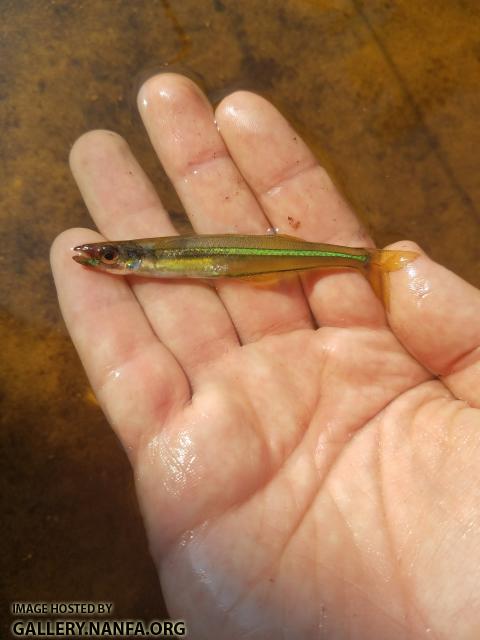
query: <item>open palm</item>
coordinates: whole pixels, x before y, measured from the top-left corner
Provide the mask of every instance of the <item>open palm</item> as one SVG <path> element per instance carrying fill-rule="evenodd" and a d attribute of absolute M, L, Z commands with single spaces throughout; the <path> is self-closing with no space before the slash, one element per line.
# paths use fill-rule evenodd
<path fill-rule="evenodd" d="M 346 272 L 287 279 L 269 287 L 223 281 L 215 289 L 202 283 L 118 278 L 81 268 L 71 260 L 70 247 L 102 237 L 94 231 L 74 229 L 61 234 L 53 245 L 52 263 L 63 314 L 101 405 L 131 458 L 151 547 L 171 615 L 186 619 L 191 638 L 336 638 L 474 638 L 480 631 L 480 516 L 476 480 L 480 450 L 480 292 L 422 254 L 406 271 L 393 273 L 389 319 L 361 275 Z M 153 144 L 198 233 L 264 233 L 270 227 L 307 239 L 361 247 L 370 243 L 352 212 L 301 140 L 271 105 L 256 95 L 240 91 L 224 99 L 214 115 L 204 95 L 187 78 L 166 74 L 148 80 L 139 94 L 139 107 Z M 123 140 L 111 132 L 94 132 L 82 136 L 71 153 L 72 169 L 97 226 L 111 240 L 175 233 L 157 195 Z"/>

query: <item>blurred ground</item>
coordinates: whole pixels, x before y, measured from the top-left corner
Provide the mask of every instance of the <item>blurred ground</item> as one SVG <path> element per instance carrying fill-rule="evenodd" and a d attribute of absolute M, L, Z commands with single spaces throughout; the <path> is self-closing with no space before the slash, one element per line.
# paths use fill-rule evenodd
<path fill-rule="evenodd" d="M 259 91 L 280 107 L 311 144 L 382 245 L 403 238 L 415 239 L 434 257 L 479 286 L 480 203 L 479 129 L 480 7 L 474 0 L 439 0 L 431 4 L 409 0 L 313 0 L 277 2 L 273 0 L 108 0 L 1 0 L 0 5 L 0 123 L 1 129 L 0 244 L 0 416 L 3 519 L 3 604 L 15 600 L 113 600 L 117 618 L 161 618 L 162 597 L 149 556 L 127 461 L 89 392 L 88 385 L 61 320 L 48 265 L 48 248 L 55 235 L 67 227 L 91 224 L 67 168 L 70 145 L 83 131 L 98 127 L 112 128 L 128 139 L 182 228 L 179 205 L 157 164 L 133 105 L 140 79 L 167 66 L 191 74 L 215 101 L 237 87 Z M 11 618 L 5 609 L 2 623 L 8 628 Z"/>

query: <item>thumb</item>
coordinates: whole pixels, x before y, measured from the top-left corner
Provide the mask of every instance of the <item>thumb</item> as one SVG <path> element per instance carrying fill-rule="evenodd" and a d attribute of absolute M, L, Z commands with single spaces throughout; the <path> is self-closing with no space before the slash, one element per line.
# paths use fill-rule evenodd
<path fill-rule="evenodd" d="M 409 352 L 431 372 L 441 377 L 443 382 L 457 398 L 465 400 L 474 407 L 480 408 L 480 291 L 452 272 L 431 260 L 416 244 L 409 242 L 400 242 L 388 248 L 416 251 L 421 255 L 403 270 L 391 273 L 391 304 L 389 322 L 393 331 Z"/>

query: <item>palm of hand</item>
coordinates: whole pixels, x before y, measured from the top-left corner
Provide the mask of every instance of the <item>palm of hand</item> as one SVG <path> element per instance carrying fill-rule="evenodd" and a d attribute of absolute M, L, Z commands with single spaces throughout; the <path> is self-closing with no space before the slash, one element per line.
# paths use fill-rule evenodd
<path fill-rule="evenodd" d="M 431 625 L 430 617 L 437 617 L 436 604 L 417 587 L 423 577 L 407 568 L 421 552 L 430 555 L 430 546 L 440 546 L 443 536 L 457 536 L 458 522 L 451 532 L 443 528 L 440 516 L 447 509 L 467 508 L 458 496 L 435 495 L 435 500 L 443 503 L 441 513 L 419 520 L 419 515 L 433 496 L 422 487 L 415 488 L 416 474 L 404 477 L 413 458 L 435 457 L 428 451 L 436 442 L 431 423 L 438 413 L 423 408 L 439 403 L 438 417 L 447 431 L 457 431 L 466 417 L 448 391 L 408 355 L 389 330 L 323 328 L 267 338 L 222 357 L 205 370 L 191 404 L 168 420 L 146 443 L 137 461 L 138 487 L 154 548 L 163 556 L 166 538 L 175 542 L 166 555 L 164 585 L 180 616 L 209 621 L 201 627 L 200 638 L 224 630 L 225 637 L 235 637 L 244 620 L 259 627 L 258 638 L 274 637 L 283 629 L 300 630 L 313 633 L 331 628 L 324 610 L 357 613 L 354 628 L 374 637 L 403 637 L 406 628 L 419 634 Z M 442 563 L 436 560 L 437 571 L 447 574 L 459 559 L 450 552 Z M 430 533 L 422 548 L 424 526 Z M 404 611 L 409 611 L 405 626 L 401 622 Z M 414 454 L 419 439 L 422 448 Z"/>
<path fill-rule="evenodd" d="M 427 631 L 438 614 L 434 602 L 417 588 L 423 576 L 410 571 L 410 563 L 451 534 L 436 517 L 418 520 L 432 494 L 414 486 L 416 474 L 403 477 L 415 458 L 427 457 L 434 441 L 427 438 L 436 410 L 422 415 L 422 407 L 441 402 L 438 420 L 447 420 L 443 428 L 455 430 L 465 417 L 458 412 L 459 403 L 406 352 L 389 330 L 322 328 L 316 331 L 298 331 L 288 335 L 272 336 L 220 358 L 203 373 L 192 402 L 148 438 L 137 460 L 138 489 L 153 549 L 164 562 L 164 588 L 178 616 L 205 622 L 194 628 L 200 636 L 235 637 L 247 619 L 259 638 L 277 637 L 281 630 L 315 637 L 320 631 L 391 638 Z M 438 571 L 447 573 L 457 561 L 455 554 L 436 564 Z M 454 496 L 434 496 L 443 503 L 442 511 L 456 508 Z M 418 431 L 423 448 L 414 454 Z M 427 529 L 429 538 L 421 543 Z"/>
<path fill-rule="evenodd" d="M 377 302 L 359 275 L 339 276 L 341 299 L 333 278 L 283 284 L 273 291 L 251 292 L 249 286 L 231 282 L 220 289 L 222 304 L 212 291 L 195 285 L 125 281 L 81 270 L 71 261 L 65 248 L 86 241 L 86 231 L 71 230 L 59 238 L 53 250 L 53 267 L 64 317 L 104 410 L 131 457 L 147 531 L 171 615 L 186 619 L 192 638 L 384 638 L 437 637 L 467 638 L 476 618 L 454 619 L 479 583 L 477 571 L 480 517 L 467 469 L 474 466 L 480 450 L 477 372 L 480 296 L 471 286 L 422 256 L 413 272 L 393 274 L 391 331 Z M 123 144 L 98 132 L 77 147 L 71 165 L 98 227 L 109 237 L 142 237 L 169 234 L 167 219 L 148 182 Z M 323 191 L 325 209 L 333 211 L 347 238 L 321 237 L 313 217 L 302 220 L 306 238 L 358 245 L 358 223 L 302 147 L 301 174 L 285 173 L 282 200 L 264 203 L 272 220 L 286 201 L 287 211 L 313 206 L 304 193 Z M 154 143 L 188 211 L 215 197 L 218 180 L 201 145 L 187 181 L 178 166 L 188 166 L 191 158 L 175 159 L 168 139 L 160 143 L 150 126 L 144 113 Z M 210 146 L 219 144 L 216 129 L 207 135 L 211 114 L 188 83 L 168 75 L 158 81 L 177 111 L 165 118 L 166 130 L 178 142 L 179 119 L 187 130 L 195 117 Z M 266 107 L 258 98 L 241 95 L 231 114 L 246 100 L 254 102 L 250 148 L 263 134 L 255 120 Z M 250 166 L 242 158 L 242 132 L 232 140 L 225 121 L 222 130 L 245 176 Z M 239 190 L 240 181 L 226 158 L 222 170 Z M 194 148 L 199 138 L 189 130 L 184 147 Z M 254 168 L 247 178 L 252 190 L 260 192 Z M 221 228 L 202 227 L 202 219 L 193 219 L 200 231 L 219 232 Z M 134 184 L 123 188 L 126 175 L 134 175 Z M 248 126 L 251 120 L 239 118 L 234 127 Z M 272 109 L 265 119 L 269 123 L 279 116 Z M 277 134 L 283 145 L 291 129 Z M 283 152 L 285 164 L 291 161 L 291 148 Z M 142 220 L 132 219 L 131 211 L 142 211 Z M 239 205 L 238 216 L 255 203 Z M 200 331 L 190 319 L 201 316 Z M 428 371 L 445 374 L 442 383 Z M 259 174 L 268 165 L 258 158 Z M 202 183 L 190 187 L 191 176 Z M 458 315 L 449 317 L 449 303 Z M 271 129 L 283 129 L 280 120 Z"/>

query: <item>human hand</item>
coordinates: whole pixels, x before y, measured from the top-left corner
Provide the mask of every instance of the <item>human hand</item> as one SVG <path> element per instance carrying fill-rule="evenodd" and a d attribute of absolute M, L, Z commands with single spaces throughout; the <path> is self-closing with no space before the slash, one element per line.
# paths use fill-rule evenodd
<path fill-rule="evenodd" d="M 71 259 L 71 246 L 91 241 L 172 235 L 175 231 L 152 186 L 122 139 L 109 132 L 92 131 L 78 140 L 71 153 L 72 170 L 100 234 L 74 228 L 57 237 L 52 249 L 52 264 L 62 312 L 100 404 L 130 457 L 149 540 L 171 616 L 186 619 L 191 638 L 333 638 L 337 639 L 474 638 L 480 633 L 480 512 L 476 477 L 480 448 L 480 292 L 423 254 L 405 270 L 391 274 L 391 305 L 388 318 L 365 280 L 357 273 L 310 274 L 262 287 L 236 282 L 220 282 L 216 289 L 200 283 L 120 278 L 83 269 Z M 148 80 L 139 93 L 139 108 L 154 147 L 198 233 L 265 233 L 270 226 L 307 240 L 357 246 L 372 244 L 351 211 L 307 148 L 272 105 L 256 95 L 240 91 L 225 98 L 214 113 L 203 94 L 186 78 L 166 73 Z M 397 248 L 418 250 L 410 243 L 397 243 Z"/>

